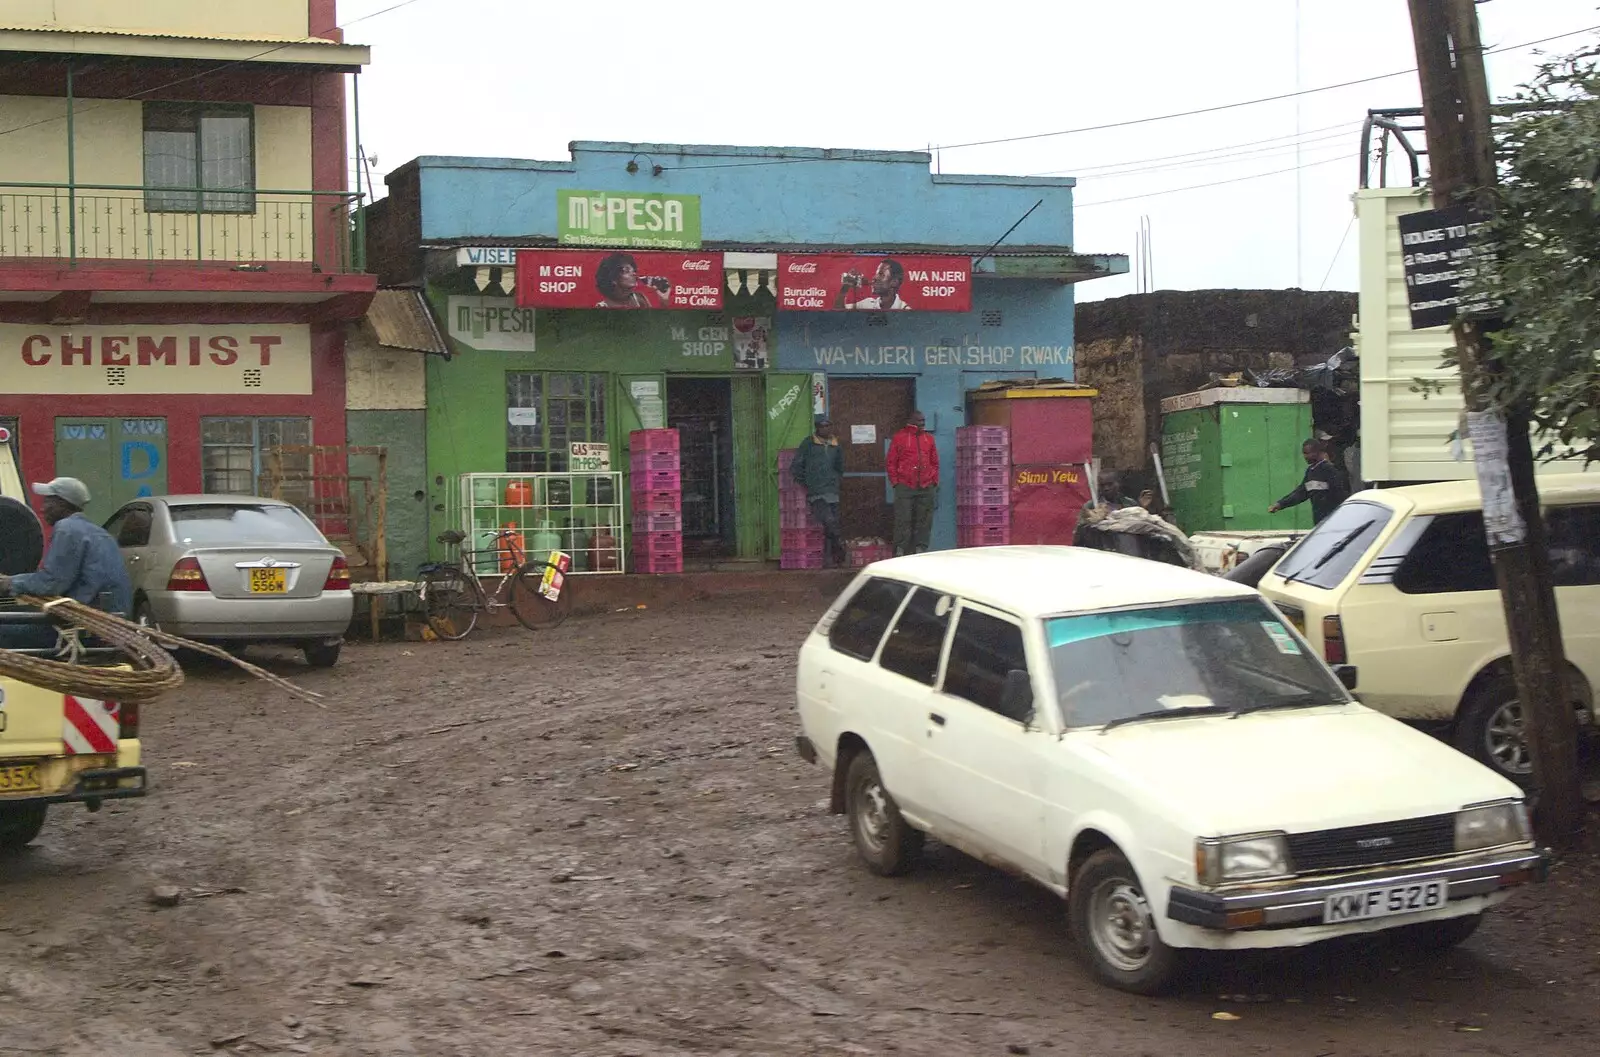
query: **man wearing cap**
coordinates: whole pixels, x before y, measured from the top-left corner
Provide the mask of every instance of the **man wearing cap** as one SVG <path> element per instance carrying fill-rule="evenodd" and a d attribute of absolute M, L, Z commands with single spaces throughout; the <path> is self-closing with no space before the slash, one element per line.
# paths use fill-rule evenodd
<path fill-rule="evenodd" d="M 834 427 L 826 416 L 816 418 L 813 435 L 807 438 L 798 446 L 790 468 L 794 480 L 805 487 L 808 504 L 814 519 L 824 530 L 829 563 L 843 565 L 846 556 L 840 526 L 839 513 L 841 486 L 844 471 L 842 454 Z"/>
<path fill-rule="evenodd" d="M 52 528 L 50 544 L 39 571 L 12 576 L 0 576 L 0 595 L 64 596 L 126 616 L 131 609 L 132 588 L 116 542 L 104 529 L 81 514 L 90 501 L 89 489 L 77 478 L 59 477 L 49 482 L 31 484 L 32 491 L 38 496 L 41 515 Z M 0 637 L 0 645 L 20 645 L 20 639 L 37 640 L 39 627 L 11 629 L 32 634 L 18 635 L 12 644 Z M 0 636 L 7 636 L 7 629 L 0 628 Z"/>

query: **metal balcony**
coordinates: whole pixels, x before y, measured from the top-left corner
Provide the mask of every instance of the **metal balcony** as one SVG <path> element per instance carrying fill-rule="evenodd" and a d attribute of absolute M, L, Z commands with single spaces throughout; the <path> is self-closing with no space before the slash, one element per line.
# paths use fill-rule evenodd
<path fill-rule="evenodd" d="M 341 191 L 228 190 L 115 185 L 0 183 L 0 267 L 16 264 L 75 268 L 81 264 L 167 266 L 230 269 L 234 271 L 298 271 L 328 274 L 361 274 L 366 270 L 364 218 L 360 193 Z"/>

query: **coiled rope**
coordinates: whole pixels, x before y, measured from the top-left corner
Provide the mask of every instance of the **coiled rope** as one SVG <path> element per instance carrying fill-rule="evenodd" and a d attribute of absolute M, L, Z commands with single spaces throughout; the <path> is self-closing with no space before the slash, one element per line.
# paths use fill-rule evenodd
<path fill-rule="evenodd" d="M 0 673 L 27 683 L 66 694 L 104 700 L 143 703 L 180 687 L 184 681 L 184 673 L 169 649 L 186 649 L 224 660 L 302 700 L 322 706 L 319 695 L 234 656 L 222 649 L 169 634 L 152 626 L 137 624 L 69 598 L 18 597 L 18 601 L 51 614 L 56 620 L 69 624 L 69 656 L 76 657 L 81 649 L 76 637 L 85 632 L 119 650 L 129 661 L 123 666 L 95 666 L 44 658 L 0 648 Z"/>

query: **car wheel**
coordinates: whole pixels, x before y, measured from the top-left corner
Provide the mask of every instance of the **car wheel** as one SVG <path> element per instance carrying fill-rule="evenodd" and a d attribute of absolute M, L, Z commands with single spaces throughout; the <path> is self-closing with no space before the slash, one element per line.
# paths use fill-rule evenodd
<path fill-rule="evenodd" d="M 1460 707 L 1455 726 L 1455 745 L 1461 751 L 1515 782 L 1526 784 L 1532 776 L 1531 755 L 1526 735 L 1523 710 L 1517 698 L 1514 684 L 1508 680 L 1498 679 L 1470 694 Z"/>
<path fill-rule="evenodd" d="M 1482 922 L 1483 913 L 1474 914 L 1404 926 L 1393 930 L 1392 937 L 1397 944 L 1421 952 L 1437 953 L 1447 951 L 1464 942 L 1473 935 Z"/>
<path fill-rule="evenodd" d="M 301 646 L 307 665 L 314 668 L 331 668 L 337 663 L 343 643 L 306 643 Z"/>
<path fill-rule="evenodd" d="M 155 619 L 150 605 L 147 599 L 142 598 L 134 605 L 132 616 L 132 623 L 159 629 L 159 625 Z"/>
<path fill-rule="evenodd" d="M 893 799 L 884 786 L 875 761 L 869 752 L 862 751 L 851 759 L 846 778 L 846 813 L 858 853 L 871 871 L 882 876 L 900 875 L 910 871 L 923 844 L 923 834 L 909 825 L 901 815 Z"/>
<path fill-rule="evenodd" d="M 48 804 L 23 803 L 0 805 L 0 852 L 10 852 L 19 850 L 35 839 L 41 830 L 46 818 Z"/>
<path fill-rule="evenodd" d="M 1091 855 L 1072 878 L 1068 898 L 1069 920 L 1078 948 L 1101 981 L 1126 991 L 1144 995 L 1158 994 L 1168 990 L 1178 974 L 1180 954 L 1162 941 L 1155 927 L 1153 912 L 1131 865 L 1117 849 L 1107 847 Z"/>

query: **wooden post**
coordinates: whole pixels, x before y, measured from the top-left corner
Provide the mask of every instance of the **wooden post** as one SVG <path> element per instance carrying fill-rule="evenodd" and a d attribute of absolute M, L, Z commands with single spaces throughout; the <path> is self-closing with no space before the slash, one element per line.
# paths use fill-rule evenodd
<path fill-rule="evenodd" d="M 1513 523 L 1490 531 L 1490 550 L 1505 614 L 1516 684 L 1538 788 L 1535 819 L 1541 837 L 1558 847 L 1571 845 L 1580 827 L 1582 806 L 1576 758 L 1576 714 L 1569 684 L 1544 524 L 1538 498 L 1528 410 L 1524 408 L 1496 409 L 1488 397 L 1498 366 L 1481 322 L 1460 320 L 1453 326 L 1459 353 L 1462 390 L 1487 512 L 1497 480 L 1508 480 L 1520 526 Z M 1435 207 L 1457 206 L 1475 194 L 1479 206 L 1488 205 L 1486 193 L 1496 181 L 1489 95 L 1474 0 L 1409 0 L 1421 85 Z"/>

